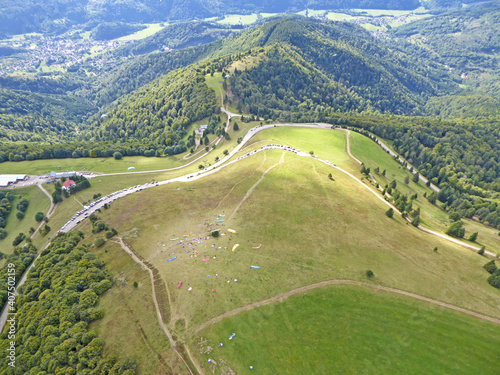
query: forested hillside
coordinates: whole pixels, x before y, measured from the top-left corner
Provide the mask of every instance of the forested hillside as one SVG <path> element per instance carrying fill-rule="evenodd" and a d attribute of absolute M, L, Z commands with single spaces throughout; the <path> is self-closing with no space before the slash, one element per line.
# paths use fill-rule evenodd
<path fill-rule="evenodd" d="M 8 353 L 11 342 L 15 342 L 14 367 L 7 364 L 12 361 L 6 354 L 0 358 L 0 366 L 2 374 L 80 373 L 91 374 L 124 374 L 131 375 L 135 373 L 136 362 L 125 358 L 117 359 L 116 354 L 104 356 L 104 341 L 97 336 L 96 332 L 88 329 L 89 323 L 103 317 L 104 311 L 96 307 L 100 295 L 108 290 L 113 283 L 102 262 L 95 255 L 88 253 L 87 248 L 79 243 L 83 237 L 81 233 L 77 233 L 59 235 L 36 262 L 36 267 L 30 273 L 14 306 L 15 322 L 13 331 L 14 337 L 9 337 L 11 331 L 7 330 L 0 337 L 0 347 L 4 353 Z M 6 284 L 7 277 L 2 274 L 3 280 Z M 33 248 L 31 244 L 27 246 Z"/>
<path fill-rule="evenodd" d="M 98 120 L 92 123 L 91 128 L 82 132 L 80 139 L 88 141 L 104 141 L 139 142 L 157 147 L 167 147 L 165 154 L 175 154 L 186 151 L 186 147 L 194 145 L 194 139 L 186 144 L 181 140 L 186 134 L 186 128 L 193 122 L 220 112 L 215 96 L 215 92 L 206 86 L 204 74 L 193 68 L 187 68 L 172 73 L 155 81 L 131 95 L 123 102 L 107 113 L 100 116 Z"/>
<path fill-rule="evenodd" d="M 349 112 L 378 111 L 384 113 L 413 114 L 424 114 L 423 106 L 428 98 L 436 95 L 445 89 L 449 90 L 454 86 L 442 68 L 422 66 L 396 51 L 391 51 L 362 29 L 351 24 L 328 24 L 302 19 L 284 19 L 267 23 L 259 29 L 261 46 L 270 46 L 263 54 L 259 64 L 243 71 L 236 71 L 228 81 L 233 95 L 230 102 L 250 112 L 275 118 L 298 119 L 305 112 L 321 112 L 324 116 L 336 111 Z"/>
<path fill-rule="evenodd" d="M 44 95 L 21 91 L 0 89 L 0 141 L 5 142 L 61 143 L 73 140 L 75 136 L 76 122 L 81 123 L 96 110 L 95 106 L 83 98 L 60 95 Z"/>
<path fill-rule="evenodd" d="M 216 17 L 226 14 L 246 14 L 254 12 L 284 12 L 299 11 L 307 9 L 346 9 L 351 8 L 386 9 L 416 9 L 421 3 L 417 0 L 286 0 L 270 1 L 257 0 L 242 2 L 236 2 L 228 0 L 207 0 L 203 1 L 191 0 L 140 0 L 136 1 L 128 0 L 106 0 L 97 2 L 86 0 L 69 1 L 65 0 L 48 0 L 42 4 L 35 0 L 4 0 L 0 12 L 0 38 L 9 35 L 30 32 L 57 33 L 66 31 L 73 25 L 83 24 L 90 21 L 95 22 L 121 22 L 138 23 L 159 22 L 179 20 L 192 20 L 197 18 Z"/>
<path fill-rule="evenodd" d="M 481 7 L 462 10 L 441 15 L 435 18 L 414 22 L 389 31 L 389 35 L 391 44 L 405 49 L 410 55 L 423 57 L 428 60 L 447 66 L 456 80 L 472 90 L 495 95 L 500 99 L 500 77 L 499 73 L 500 51 L 500 3 L 492 2 Z"/>

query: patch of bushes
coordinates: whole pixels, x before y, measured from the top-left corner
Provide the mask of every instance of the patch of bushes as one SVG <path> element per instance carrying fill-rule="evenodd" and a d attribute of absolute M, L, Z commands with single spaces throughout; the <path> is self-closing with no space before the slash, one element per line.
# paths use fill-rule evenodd
<path fill-rule="evenodd" d="M 96 248 L 102 247 L 105 243 L 106 242 L 103 238 L 99 238 L 95 241 L 94 245 L 95 243 Z"/>
<path fill-rule="evenodd" d="M 43 228 L 41 229 L 40 233 L 43 238 L 51 229 L 51 227 L 46 224 L 45 224 Z"/>
<path fill-rule="evenodd" d="M 489 284 L 496 288 L 500 288 L 500 270 L 496 265 L 494 260 L 490 261 L 484 265 L 484 268 L 492 275 L 490 276 L 489 276 L 487 280 Z"/>
<path fill-rule="evenodd" d="M 111 238 L 117 234 L 118 232 L 117 233 L 116 229 L 112 228 L 111 230 L 106 232 L 105 235 L 105 236 L 107 239 Z"/>

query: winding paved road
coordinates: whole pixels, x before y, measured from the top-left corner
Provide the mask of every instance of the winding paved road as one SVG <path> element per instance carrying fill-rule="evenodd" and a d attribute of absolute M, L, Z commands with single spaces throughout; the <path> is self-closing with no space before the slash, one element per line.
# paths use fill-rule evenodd
<path fill-rule="evenodd" d="M 202 171 L 189 174 L 153 184 L 140 185 L 119 191 L 111 194 L 105 197 L 92 207 L 88 209 L 74 220 L 68 222 L 65 227 L 60 231 L 67 232 L 73 229 L 85 218 L 85 214 L 89 215 L 105 205 L 110 203 L 114 200 L 144 189 L 167 184 L 174 182 L 187 182 L 198 179 L 217 172 L 226 167 L 246 157 L 253 155 L 258 152 L 273 148 L 282 149 L 287 148 L 284 146 L 276 145 L 263 147 L 250 152 L 234 160 L 229 161 L 254 135 L 263 130 L 275 127 L 301 127 L 321 129 L 331 129 L 333 125 L 324 123 L 306 124 L 298 124 L 287 123 L 283 124 L 260 125 L 249 130 L 242 140 L 228 155 L 212 166 Z M 399 212 L 394 206 L 383 198 L 380 194 L 369 187 L 354 175 L 328 161 L 322 160 L 314 157 L 315 160 L 326 164 L 338 170 L 352 178 L 367 189 L 385 204 L 390 207 Z M 420 230 L 476 251 L 480 248 L 426 228 L 419 226 Z M 154 173 L 176 170 L 183 168 L 192 164 L 209 153 L 205 153 L 200 157 L 182 166 L 178 167 L 160 170 L 104 174 L 99 176 L 114 175 Z M 5 307 L 0 320 L 0 333 L 3 328 L 7 314 Z M 397 155 L 382 142 L 377 140 L 378 144 L 393 156 Z M 28 273 L 26 271 L 21 281 L 16 289 L 16 293 L 25 281 Z M 312 157 L 308 153 L 297 151 L 296 154 L 303 157 Z M 361 162 L 350 153 L 349 141 L 347 141 L 348 154 L 358 162 Z M 453 309 L 467 313 L 467 310 L 454 306 Z M 484 253 L 494 257 L 496 255 L 488 250 Z M 51 202 L 51 207 L 48 214 L 53 214 L 54 207 Z M 173 341 L 166 328 L 164 331 L 169 337 L 169 342 Z M 39 185 L 46 195 L 52 200 L 50 196 L 43 187 Z M 424 297 L 413 295 L 417 298 L 424 300 L 429 300 Z M 234 115 L 222 108 L 224 112 L 228 113 L 228 117 Z M 440 190 L 431 184 L 431 188 L 436 191 Z M 427 183 L 427 180 L 420 175 L 421 180 Z M 453 306 L 442 303 L 445 307 Z M 155 307 L 157 307 L 157 303 L 155 299 Z M 220 137 L 216 143 L 222 139 Z M 399 160 L 403 160 L 398 155 Z M 476 313 L 470 312 L 472 315 Z"/>

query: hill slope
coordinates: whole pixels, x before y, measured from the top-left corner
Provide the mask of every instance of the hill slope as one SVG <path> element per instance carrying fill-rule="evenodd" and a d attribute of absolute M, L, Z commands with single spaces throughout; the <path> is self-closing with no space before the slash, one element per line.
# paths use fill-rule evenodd
<path fill-rule="evenodd" d="M 378 9 L 416 9 L 419 5 L 419 0 L 402 0 L 398 1 L 386 0 L 287 0 L 271 1 L 255 0 L 243 2 L 235 2 L 228 0 L 141 0 L 137 1 L 127 0 L 107 0 L 101 1 L 79 0 L 70 2 L 66 0 L 53 0 L 47 1 L 42 5 L 34 0 L 5 0 L 0 11 L 0 36 L 30 32 L 59 32 L 69 29 L 72 25 L 85 23 L 89 21 L 98 22 L 163 22 L 167 20 L 191 20 L 197 18 L 215 17 L 228 13 L 281 12 L 304 10 L 308 8 L 323 9 L 373 8 Z"/>
<path fill-rule="evenodd" d="M 422 64 L 396 50 L 391 50 L 360 27 L 345 23 L 327 23 L 299 18 L 286 18 L 268 23 L 253 32 L 255 42 L 265 48 L 258 64 L 247 68 L 244 64 L 235 71 L 229 82 L 234 95 L 233 104 L 238 105 L 238 101 L 250 112 L 277 117 L 272 109 L 282 113 L 303 113 L 304 109 L 300 108 L 300 104 L 308 103 L 304 106 L 307 112 L 313 107 L 323 107 L 318 112 L 353 111 L 378 111 L 383 113 L 416 114 L 423 113 L 423 106 L 428 98 L 441 92 L 457 89 L 440 66 L 430 66 Z"/>
<path fill-rule="evenodd" d="M 481 7 L 443 14 L 438 17 L 427 20 L 421 20 L 395 29 L 390 32 L 391 43 L 406 50 L 413 55 L 423 57 L 431 61 L 448 66 L 455 79 L 465 85 L 471 90 L 492 94 L 500 99 L 500 85 L 498 70 L 500 59 L 500 30 L 498 26 L 500 22 L 500 6 L 498 2 L 491 2 Z"/>

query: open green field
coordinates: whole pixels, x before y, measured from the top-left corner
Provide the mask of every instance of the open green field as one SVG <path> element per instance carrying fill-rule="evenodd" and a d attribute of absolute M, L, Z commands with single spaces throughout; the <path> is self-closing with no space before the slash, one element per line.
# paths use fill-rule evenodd
<path fill-rule="evenodd" d="M 167 24 L 165 23 L 155 23 L 151 24 L 145 24 L 146 28 L 143 29 L 131 34 L 115 39 L 117 41 L 122 42 L 133 41 L 143 39 L 156 33 L 164 28 Z"/>
<path fill-rule="evenodd" d="M 223 313 L 294 289 L 323 281 L 340 279 L 367 282 L 366 269 L 375 273 L 372 283 L 407 291 L 499 318 L 500 293 L 486 282 L 485 259 L 461 247 L 419 231 L 399 217 L 387 218 L 384 213 L 388 207 L 360 183 L 341 172 L 311 158 L 277 150 L 269 150 L 241 160 L 212 175 L 185 183 L 174 183 L 142 191 L 118 200 L 98 215 L 159 271 L 167 289 L 171 318 L 166 324 L 180 342 L 188 342 L 191 350 L 211 372 L 208 358 L 215 359 L 219 366 L 223 361 L 238 373 L 245 373 L 251 364 L 255 370 L 288 373 L 325 373 L 331 368 L 358 374 L 363 366 L 371 366 L 374 373 L 423 373 L 440 373 L 453 370 L 465 373 L 471 368 L 479 368 L 484 373 L 491 373 L 494 357 L 487 349 L 498 341 L 498 327 L 400 296 L 349 287 L 318 289 L 290 299 L 300 305 L 279 304 L 277 317 L 258 315 L 259 309 L 236 315 L 194 335 L 196 328 Z M 345 153 L 346 133 L 341 131 L 278 127 L 260 132 L 245 152 L 267 143 L 288 143 L 359 174 L 359 167 Z M 126 277 L 128 284 L 121 293 L 106 295 L 106 317 L 96 328 L 113 340 L 121 335 L 118 327 L 129 326 L 131 316 L 140 315 L 146 307 L 128 303 L 131 314 L 120 314 L 117 305 L 135 297 L 139 302 L 146 283 L 146 271 L 135 271 Z M 204 344 L 216 349 L 211 353 L 199 354 L 200 335 L 209 339 Z M 118 276 L 128 268 L 118 260 L 109 266 L 112 273 Z M 157 347 L 148 352 L 143 347 L 140 354 L 148 357 L 161 352 Z M 141 320 L 138 324 L 146 331 L 156 324 Z M 244 331 L 238 322 L 247 322 L 256 328 Z M 138 291 L 128 287 L 133 280 L 139 280 Z M 218 239 L 208 235 L 215 229 L 221 229 Z M 231 344 L 226 340 L 233 331 L 238 336 Z M 119 248 L 105 245 L 111 255 Z M 396 339 L 405 344 L 390 347 Z M 473 354 L 466 357 L 463 351 L 472 349 Z M 80 229 L 90 230 L 87 222 Z M 122 180 L 107 180 L 122 185 Z M 325 326 L 334 328 L 325 334 Z M 239 338 L 246 346 L 237 346 Z M 94 235 L 85 238 L 92 243 Z"/>
<path fill-rule="evenodd" d="M 0 164 L 0 173 L 5 174 L 20 173 L 34 175 L 48 174 L 52 171 L 60 172 L 61 171 L 86 171 L 100 173 L 118 173 L 127 172 L 128 167 L 136 167 L 135 171 L 158 170 L 177 167 L 186 163 L 182 158 L 183 154 L 159 158 L 155 157 L 133 156 L 126 156 L 120 160 L 116 160 L 112 157 L 106 158 L 83 158 L 49 159 L 29 161 L 13 162 L 5 162 Z"/>
<path fill-rule="evenodd" d="M 229 367 L 238 374 L 358 374 L 497 374 L 500 351 L 500 328 L 496 325 L 478 320 L 468 316 L 440 308 L 403 296 L 382 292 L 377 292 L 365 287 L 333 286 L 313 290 L 290 297 L 285 301 L 259 307 L 225 319 L 199 333 L 192 340 L 192 346 L 210 374 L 214 368 L 217 374 Z M 202 354 L 208 346 L 213 347 L 213 352 Z M 232 333 L 237 334 L 232 341 L 227 340 Z M 218 365 L 207 363 L 208 359 L 214 360 Z"/>
<path fill-rule="evenodd" d="M 390 155 L 386 153 L 383 149 L 370 139 L 351 130 L 350 135 L 350 143 L 351 153 L 363 162 L 366 166 L 371 168 L 372 173 L 382 187 L 389 184 L 393 179 L 397 181 L 397 189 L 406 194 L 418 193 L 418 198 L 414 201 L 414 205 L 421 208 L 421 224 L 427 227 L 444 233 L 451 223 L 447 212 L 436 205 L 431 205 L 423 195 L 432 193 L 431 189 L 421 182 L 415 184 L 411 179 L 411 174 L 409 170 L 394 161 Z M 486 226 L 471 220 L 464 220 L 466 232 L 465 238 L 469 237 L 471 233 L 478 232 L 479 234 L 476 245 L 480 246 L 483 245 L 488 249 L 496 253 L 500 252 L 500 238 L 498 235 L 498 230 Z M 405 176 L 410 178 L 409 184 L 405 186 L 404 182 Z M 378 166 L 380 170 L 379 174 L 375 173 L 374 169 Z M 386 169 L 386 175 L 385 177 L 380 173 Z"/>
<path fill-rule="evenodd" d="M 360 21 L 365 21 L 359 24 L 369 31 L 374 32 L 387 29 L 386 25 L 379 25 L 377 19 L 377 18 L 406 16 L 403 20 L 399 18 L 394 18 L 394 21 L 387 23 L 393 28 L 403 25 L 407 23 L 429 17 L 432 17 L 424 7 L 420 7 L 412 11 L 408 10 L 396 10 L 374 9 L 351 9 L 349 14 L 337 12 L 324 11 L 325 17 L 328 19 L 335 21 L 346 21 L 351 22 L 355 20 Z M 321 14 L 321 11 L 316 11 L 320 14 Z"/>
<path fill-rule="evenodd" d="M 232 14 L 230 15 L 225 15 L 223 19 L 217 21 L 217 23 L 227 25 L 248 25 L 252 24 L 257 21 L 259 15 L 255 14 L 246 15 L 240 14 Z"/>
<path fill-rule="evenodd" d="M 12 208 L 7 220 L 7 224 L 5 229 L 8 233 L 7 237 L 0 241 L 0 248 L 3 253 L 12 253 L 14 248 L 12 242 L 17 235 L 22 232 L 27 236 L 29 236 L 29 229 L 32 227 L 36 229 L 40 224 L 34 219 L 36 212 L 43 212 L 46 214 L 50 206 L 49 198 L 36 186 L 32 184 L 32 186 L 9 190 L 16 198 L 11 204 Z M 19 211 L 15 208 L 22 198 L 29 200 L 29 205 L 25 213 L 25 217 L 21 220 L 17 220 L 16 213 Z"/>
<path fill-rule="evenodd" d="M 257 145 L 259 147 L 265 144 L 271 144 L 275 143 L 289 145 L 299 149 L 305 152 L 313 151 L 315 156 L 317 156 L 321 159 L 329 161 L 360 177 L 361 177 L 359 164 L 352 160 L 346 152 L 346 138 L 345 133 L 337 130 L 316 129 L 312 129 L 296 127 L 278 127 L 258 132 L 244 149 L 254 149 Z"/>
<path fill-rule="evenodd" d="M 326 18 L 333 21 L 351 21 L 357 17 L 352 16 L 347 14 L 334 12 L 329 12 L 326 14 Z"/>
<path fill-rule="evenodd" d="M 388 219 L 384 213 L 388 207 L 360 184 L 344 174 L 310 158 L 302 158 L 288 152 L 281 163 L 283 152 L 273 150 L 260 153 L 225 168 L 219 173 L 188 183 L 175 183 L 138 193 L 115 202 L 111 209 L 103 212 L 103 218 L 121 233 L 128 233 L 126 240 L 158 269 L 171 292 L 173 317 L 184 318 L 189 329 L 195 327 L 211 317 L 240 306 L 302 286 L 329 279 L 365 280 L 365 269 L 373 269 L 378 283 L 405 290 L 494 316 L 499 316 L 500 294 L 486 282 L 487 275 L 483 269 L 484 258 L 444 240 L 430 236 L 410 226 L 400 218 Z M 199 240 L 215 228 L 220 228 L 225 236 Z M 218 215 L 225 215 L 222 223 L 214 223 Z M 236 229 L 238 234 L 228 233 L 227 228 Z M 250 265 L 261 266 L 260 270 L 251 270 Z M 185 288 L 174 288 L 182 280 Z M 190 241 L 179 242 L 186 234 Z M 230 251 L 235 244 L 241 244 L 234 252 Z M 335 182 L 326 178 L 332 172 Z M 432 251 L 435 246 L 439 246 L 439 254 Z M 165 260 L 177 256 L 171 263 Z M 262 249 L 251 249 L 262 244 Z M 255 186 L 265 172 L 265 177 Z M 186 290 L 191 285 L 192 293 Z"/>
<path fill-rule="evenodd" d="M 209 74 L 206 75 L 205 78 L 206 83 L 209 88 L 213 89 L 216 94 L 216 97 L 218 102 L 222 107 L 221 97 L 221 93 L 223 93 L 223 86 L 221 82 L 225 79 L 222 78 L 222 73 L 216 71 L 213 75 Z"/>
<path fill-rule="evenodd" d="M 105 261 L 107 268 L 115 280 L 114 286 L 101 297 L 98 307 L 106 311 L 104 318 L 94 322 L 90 325 L 90 329 L 96 331 L 101 339 L 105 340 L 105 354 L 115 354 L 120 357 L 125 353 L 127 357 L 135 359 L 138 364 L 137 370 L 139 374 L 166 374 L 172 372 L 181 373 L 180 369 L 185 369 L 177 363 L 178 358 L 170 347 L 169 343 L 164 333 L 159 328 L 156 312 L 151 295 L 151 282 L 148 274 L 125 253 L 118 244 L 108 241 L 104 246 L 93 251 L 101 260 Z M 98 235 L 91 235 L 88 225 L 84 230 L 86 240 L 93 240 Z M 133 285 L 134 281 L 138 283 L 137 289 Z M 100 237 L 104 237 L 101 232 Z"/>

